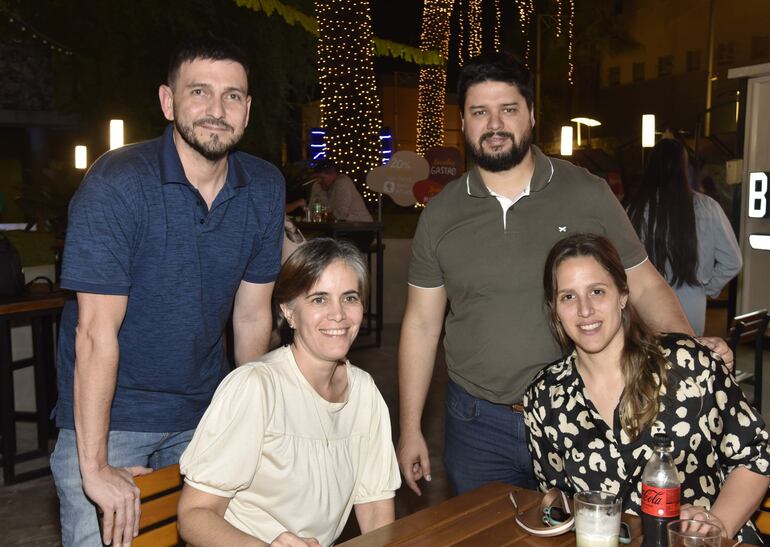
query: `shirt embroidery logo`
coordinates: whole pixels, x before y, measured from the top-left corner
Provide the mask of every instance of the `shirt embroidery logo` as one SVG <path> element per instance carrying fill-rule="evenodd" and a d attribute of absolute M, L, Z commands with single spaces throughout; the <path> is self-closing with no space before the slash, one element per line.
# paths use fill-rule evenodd
<path fill-rule="evenodd" d="M 559 232 L 566 232 L 567 227 L 565 226 L 559 226 L 558 229 Z"/>

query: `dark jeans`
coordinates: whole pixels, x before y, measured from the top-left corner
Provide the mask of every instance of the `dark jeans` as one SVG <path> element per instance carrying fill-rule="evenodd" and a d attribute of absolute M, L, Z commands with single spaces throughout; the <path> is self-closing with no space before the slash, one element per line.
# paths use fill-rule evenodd
<path fill-rule="evenodd" d="M 532 463 L 526 440 L 526 432 L 523 413 L 512 410 L 509 406 L 494 404 L 471 395 L 458 385 L 450 380 L 447 389 L 447 406 L 444 461 L 451 487 L 457 495 L 494 481 L 498 481 L 531 489 L 537 489 L 538 485 L 533 473 Z"/>

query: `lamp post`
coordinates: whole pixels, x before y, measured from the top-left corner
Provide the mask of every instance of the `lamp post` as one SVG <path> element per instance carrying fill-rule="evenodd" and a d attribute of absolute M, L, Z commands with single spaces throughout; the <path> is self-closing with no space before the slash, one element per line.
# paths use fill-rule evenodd
<path fill-rule="evenodd" d="M 577 144 L 579 148 L 581 145 L 581 125 L 585 125 L 588 129 L 588 135 L 587 144 L 588 148 L 591 148 L 591 128 L 602 125 L 598 120 L 586 117 L 577 117 L 572 119 L 569 121 L 576 123 L 577 127 Z"/>
<path fill-rule="evenodd" d="M 76 145 L 75 148 L 75 168 L 82 170 L 87 168 L 87 147 L 83 145 Z"/>
<path fill-rule="evenodd" d="M 571 125 L 569 126 L 562 126 L 561 131 L 561 139 L 560 154 L 563 156 L 571 156 L 573 151 L 572 141 L 573 137 L 573 129 Z"/>
<path fill-rule="evenodd" d="M 655 144 L 655 114 L 644 114 L 642 117 L 642 148 L 652 148 Z"/>
<path fill-rule="evenodd" d="M 109 124 L 110 140 L 110 150 L 124 146 L 124 124 L 123 120 L 119 119 L 112 119 Z"/>
<path fill-rule="evenodd" d="M 644 173 L 645 167 L 645 148 L 652 148 L 655 144 L 655 114 L 644 114 L 642 117 L 642 129 L 641 142 L 642 146 L 641 151 L 641 172 Z"/>

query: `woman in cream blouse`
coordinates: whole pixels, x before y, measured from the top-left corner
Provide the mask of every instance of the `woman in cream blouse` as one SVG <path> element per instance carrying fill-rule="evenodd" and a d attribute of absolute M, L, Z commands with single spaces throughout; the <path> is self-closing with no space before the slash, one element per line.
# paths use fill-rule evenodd
<path fill-rule="evenodd" d="M 280 323 L 285 321 L 294 333 L 293 342 L 233 371 L 221 384 L 180 462 L 185 484 L 179 504 L 179 526 L 182 537 L 193 545 L 331 545 L 341 532 L 353 507 L 363 533 L 394 521 L 393 496 L 401 483 L 392 442 L 388 410 L 370 375 L 349 363 L 345 357 L 362 323 L 367 277 L 363 256 L 351 243 L 319 237 L 304 244 L 288 258 L 278 277 L 273 295 Z"/>

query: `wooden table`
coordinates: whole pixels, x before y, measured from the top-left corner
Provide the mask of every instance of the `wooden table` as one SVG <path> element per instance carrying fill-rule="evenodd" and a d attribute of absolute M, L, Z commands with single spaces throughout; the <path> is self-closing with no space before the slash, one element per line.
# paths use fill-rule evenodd
<path fill-rule="evenodd" d="M 48 442 L 52 432 L 49 416 L 56 399 L 54 348 L 56 328 L 61 311 L 67 299 L 73 296 L 67 290 L 48 294 L 0 299 L 0 434 L 2 438 L 2 461 L 4 484 L 8 485 L 23 480 L 34 478 L 50 472 L 48 465 L 22 473 L 16 473 L 16 464 L 33 459 L 49 455 Z M 28 366 L 33 366 L 35 391 L 35 412 L 20 412 L 15 410 L 15 398 L 13 376 L 13 371 Z M 12 360 L 11 325 L 30 324 L 32 330 L 33 356 L 26 359 Z M 16 439 L 16 421 L 34 421 L 37 425 L 37 449 L 19 454 Z"/>
<path fill-rule="evenodd" d="M 427 547 L 461 546 L 466 547 L 506 546 L 515 545 L 526 547 L 570 547 L 576 544 L 574 531 L 551 538 L 534 537 L 525 532 L 515 523 L 515 511 L 508 496 L 513 490 L 523 512 L 539 504 L 543 494 L 495 482 L 400 519 L 391 524 L 338 545 L 344 547 L 418 546 Z M 637 547 L 642 543 L 641 518 L 624 513 L 623 520 L 629 524 L 633 540 L 630 546 Z M 722 539 L 722 547 L 730 547 L 735 545 L 734 541 Z"/>
<path fill-rule="evenodd" d="M 541 493 L 494 482 L 398 520 L 391 524 L 338 545 L 344 547 L 418 546 L 423 547 L 461 546 L 465 547 L 508 546 L 515 545 L 523 547 L 571 547 L 576 544 L 574 531 L 550 538 L 536 537 L 523 531 L 515 521 L 515 511 L 509 498 L 509 493 L 514 491 L 521 510 L 525 511 L 539 504 L 542 498 Z M 630 527 L 633 540 L 630 547 L 640 547 L 642 542 L 641 518 L 625 513 L 622 518 Z M 723 538 L 720 547 L 735 547 L 738 542 Z"/>
<path fill-rule="evenodd" d="M 296 223 L 298 227 L 305 235 L 316 234 L 321 234 L 329 237 L 336 238 L 353 233 L 371 233 L 374 239 L 376 262 L 376 268 L 373 281 L 376 287 L 376 300 L 373 305 L 369 297 L 369 310 L 367 314 L 368 332 L 371 332 L 371 317 L 375 318 L 375 345 L 380 348 L 383 319 L 383 284 L 384 278 L 382 233 L 384 225 L 380 222 L 303 222 Z M 367 260 L 371 254 L 367 253 Z M 371 293 L 371 281 L 370 283 L 370 295 Z"/>

